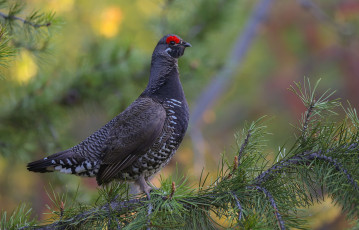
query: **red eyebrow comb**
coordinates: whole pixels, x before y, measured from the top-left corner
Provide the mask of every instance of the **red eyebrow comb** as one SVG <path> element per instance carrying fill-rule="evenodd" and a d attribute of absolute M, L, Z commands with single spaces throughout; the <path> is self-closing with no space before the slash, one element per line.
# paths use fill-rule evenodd
<path fill-rule="evenodd" d="M 181 41 L 180 40 L 177 36 L 170 36 L 166 39 L 166 43 L 168 44 L 173 41 L 177 44 Z"/>

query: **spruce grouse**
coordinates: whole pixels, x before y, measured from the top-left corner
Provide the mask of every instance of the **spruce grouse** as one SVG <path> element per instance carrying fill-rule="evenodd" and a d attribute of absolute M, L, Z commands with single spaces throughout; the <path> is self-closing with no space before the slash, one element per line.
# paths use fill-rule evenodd
<path fill-rule="evenodd" d="M 125 181 L 135 181 L 148 196 L 151 188 L 147 183 L 148 179 L 168 163 L 178 148 L 185 134 L 188 125 L 189 115 L 188 106 L 179 77 L 178 60 L 184 53 L 186 47 L 192 46 L 176 35 L 168 34 L 159 41 L 152 55 L 150 75 L 148 85 L 141 95 L 126 109 L 105 125 L 76 146 L 61 152 L 51 155 L 40 160 L 29 163 L 27 169 L 34 172 L 49 172 L 58 171 L 69 174 L 88 177 L 96 177 L 98 185 L 105 184 L 115 179 Z"/>

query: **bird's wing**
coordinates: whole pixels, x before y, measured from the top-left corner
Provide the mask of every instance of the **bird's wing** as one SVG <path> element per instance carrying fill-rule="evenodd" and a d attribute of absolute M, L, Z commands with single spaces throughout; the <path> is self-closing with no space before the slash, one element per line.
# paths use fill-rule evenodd
<path fill-rule="evenodd" d="M 134 102 L 123 112 L 114 119 L 106 143 L 107 150 L 105 152 L 101 166 L 96 178 L 98 183 L 101 184 L 111 181 L 119 172 L 127 167 L 146 152 L 160 134 L 164 125 L 166 116 L 166 112 L 162 105 L 149 98 L 139 98 Z"/>

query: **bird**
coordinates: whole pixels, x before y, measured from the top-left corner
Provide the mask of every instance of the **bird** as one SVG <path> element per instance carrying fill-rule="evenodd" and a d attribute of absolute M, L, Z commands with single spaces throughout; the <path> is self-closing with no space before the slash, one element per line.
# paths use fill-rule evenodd
<path fill-rule="evenodd" d="M 27 164 L 28 171 L 43 173 L 58 171 L 62 173 L 71 174 L 84 177 L 95 177 L 98 185 L 104 185 L 114 181 L 134 182 L 149 198 L 153 187 L 149 185 L 149 179 L 167 165 L 177 150 L 185 135 L 188 126 L 189 116 L 189 110 L 179 75 L 178 60 L 184 53 L 185 49 L 192 46 L 176 34 L 167 34 L 160 39 L 153 52 L 152 56 L 149 80 L 147 86 L 137 99 L 122 112 L 111 120 L 80 143 L 68 149 Z"/>

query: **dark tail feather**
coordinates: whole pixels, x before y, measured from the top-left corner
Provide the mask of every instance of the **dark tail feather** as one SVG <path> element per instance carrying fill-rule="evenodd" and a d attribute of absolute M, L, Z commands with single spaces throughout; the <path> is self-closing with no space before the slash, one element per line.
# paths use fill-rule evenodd
<path fill-rule="evenodd" d="M 53 169 L 52 163 L 51 165 L 51 160 L 47 159 L 41 159 L 43 160 L 38 160 L 27 164 L 27 169 L 30 171 L 43 173 L 47 172 L 51 172 L 55 170 L 52 169 L 51 171 L 51 166 Z"/>
<path fill-rule="evenodd" d="M 27 165 L 27 169 L 30 171 L 43 173 L 56 171 L 55 170 L 54 168 L 57 164 L 57 160 L 61 159 L 65 157 L 68 150 L 67 150 L 60 152 L 44 158 L 43 159 L 28 163 Z"/>

